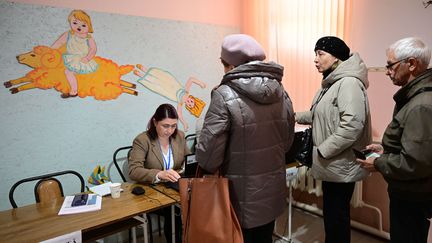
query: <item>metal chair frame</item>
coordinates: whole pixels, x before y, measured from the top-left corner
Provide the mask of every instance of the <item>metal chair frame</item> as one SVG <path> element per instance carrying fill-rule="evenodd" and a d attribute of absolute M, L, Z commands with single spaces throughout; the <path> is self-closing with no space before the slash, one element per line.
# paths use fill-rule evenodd
<path fill-rule="evenodd" d="M 121 147 L 116 150 L 113 155 L 113 162 L 117 170 L 123 181 L 123 182 L 127 182 L 127 181 L 124 175 L 122 170 L 119 165 L 117 161 L 117 155 L 120 151 L 128 149 L 127 155 L 127 159 L 126 160 L 127 162 L 132 148 L 132 146 L 124 146 L 126 147 Z"/>
<path fill-rule="evenodd" d="M 85 186 L 84 180 L 82 176 L 78 172 L 71 170 L 65 170 L 67 171 L 63 171 L 36 176 L 20 180 L 14 184 L 11 188 L 9 192 L 9 200 L 13 208 L 17 208 L 18 206 L 15 201 L 14 197 L 14 193 L 17 187 L 26 182 L 39 181 L 35 184 L 34 189 L 34 193 L 36 202 L 38 203 L 40 202 L 38 192 L 38 188 L 41 183 L 48 180 L 52 180 L 56 182 L 57 182 L 58 185 L 61 193 L 61 196 L 64 197 L 63 188 L 61 182 L 57 179 L 53 177 L 63 176 L 61 175 L 71 174 L 76 176 L 79 178 L 81 186 L 81 192 L 84 192 Z"/>

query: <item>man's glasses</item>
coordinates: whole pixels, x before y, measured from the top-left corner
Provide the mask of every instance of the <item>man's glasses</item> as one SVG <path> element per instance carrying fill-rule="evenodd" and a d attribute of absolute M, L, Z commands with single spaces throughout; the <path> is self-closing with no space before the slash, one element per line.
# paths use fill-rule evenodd
<path fill-rule="evenodd" d="M 385 67 L 387 70 L 387 71 L 391 71 L 395 69 L 392 69 L 393 66 L 399 63 L 407 60 L 408 59 L 410 58 L 408 57 L 394 62 L 392 63 L 387 64 Z"/>

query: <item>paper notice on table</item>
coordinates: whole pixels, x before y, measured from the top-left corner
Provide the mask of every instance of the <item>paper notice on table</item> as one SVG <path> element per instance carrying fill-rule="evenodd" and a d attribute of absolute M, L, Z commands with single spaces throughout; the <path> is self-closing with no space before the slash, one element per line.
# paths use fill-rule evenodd
<path fill-rule="evenodd" d="M 70 214 L 81 213 L 99 210 L 101 209 L 102 200 L 101 196 L 100 196 L 96 194 L 88 194 L 88 198 L 86 203 L 85 205 L 77 206 L 72 206 L 72 201 L 73 203 L 74 196 L 66 196 L 63 203 L 58 215 L 65 215 Z"/>
<path fill-rule="evenodd" d="M 82 243 L 82 232 L 80 231 L 77 231 L 63 235 L 47 240 L 40 242 L 41 243 L 67 243 L 71 242 L 76 243 Z"/>
<path fill-rule="evenodd" d="M 111 182 L 106 182 L 106 183 L 91 187 L 89 189 L 91 192 L 99 195 L 102 196 L 110 195 L 110 185 L 113 183 Z M 120 190 L 123 191 L 123 189 Z"/>

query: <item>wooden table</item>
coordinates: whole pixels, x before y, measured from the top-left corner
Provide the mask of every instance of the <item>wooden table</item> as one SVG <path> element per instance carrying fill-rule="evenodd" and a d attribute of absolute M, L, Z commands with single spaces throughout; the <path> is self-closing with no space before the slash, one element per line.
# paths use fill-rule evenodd
<path fill-rule="evenodd" d="M 162 184 L 158 184 L 156 185 L 151 185 L 151 187 L 159 192 L 160 192 L 174 200 L 178 203 L 180 203 L 180 196 L 179 192 L 171 188 L 169 188 Z"/>
<path fill-rule="evenodd" d="M 175 200 L 176 204 L 171 207 L 171 212 L 172 232 L 172 242 L 174 243 L 175 241 L 175 206 L 179 207 L 181 210 L 180 205 L 180 196 L 179 192 L 171 188 L 169 188 L 162 184 L 158 184 L 154 185 L 151 185 L 151 188 L 161 193 L 174 200 Z"/>
<path fill-rule="evenodd" d="M 81 230 L 83 235 L 83 241 L 86 241 L 86 235 L 93 237 L 97 234 L 100 229 L 118 223 L 129 220 L 135 216 L 139 216 L 145 213 L 153 211 L 157 209 L 175 204 L 175 200 L 147 186 L 143 186 L 146 191 L 144 195 L 135 196 L 131 192 L 134 185 L 129 183 L 125 183 L 121 186 L 124 190 L 121 194 L 120 198 L 114 199 L 108 196 L 103 198 L 101 210 L 91 212 L 68 215 L 57 215 L 62 202 L 52 205 L 46 206 L 39 204 L 34 204 L 0 212 L 0 238 L 2 242 L 37 242 L 49 239 L 65 234 L 76 231 Z"/>

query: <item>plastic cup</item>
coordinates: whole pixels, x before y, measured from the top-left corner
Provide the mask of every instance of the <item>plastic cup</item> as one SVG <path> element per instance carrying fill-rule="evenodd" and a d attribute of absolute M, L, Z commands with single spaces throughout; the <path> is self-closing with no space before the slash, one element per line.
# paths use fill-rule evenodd
<path fill-rule="evenodd" d="M 112 198 L 118 198 L 120 197 L 121 187 L 121 183 L 112 183 L 110 186 L 110 190 Z"/>

